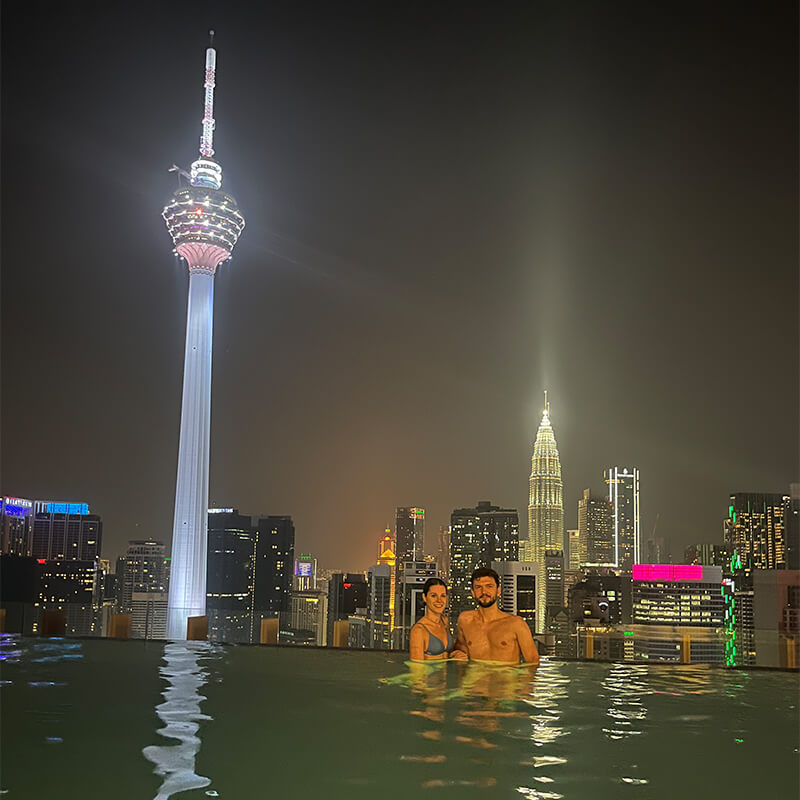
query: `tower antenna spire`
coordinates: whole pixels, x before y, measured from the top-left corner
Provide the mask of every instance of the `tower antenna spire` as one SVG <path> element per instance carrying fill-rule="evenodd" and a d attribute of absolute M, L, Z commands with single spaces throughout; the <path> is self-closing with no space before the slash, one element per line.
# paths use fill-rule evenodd
<path fill-rule="evenodd" d="M 550 408 L 547 396 L 548 394 L 547 390 L 544 390 L 544 410 L 545 412 L 549 418 Z"/>
<path fill-rule="evenodd" d="M 205 76 L 204 86 L 205 90 L 204 101 L 204 115 L 202 121 L 202 132 L 199 151 L 204 158 L 212 158 L 214 153 L 213 146 L 213 134 L 215 126 L 215 121 L 213 116 L 216 58 L 216 51 L 213 46 L 214 30 L 209 30 L 209 46 L 206 51 Z"/>

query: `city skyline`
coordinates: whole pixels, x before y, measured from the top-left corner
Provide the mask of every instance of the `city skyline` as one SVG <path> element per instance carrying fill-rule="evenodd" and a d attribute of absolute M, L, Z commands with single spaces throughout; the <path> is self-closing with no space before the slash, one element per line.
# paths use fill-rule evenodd
<path fill-rule="evenodd" d="M 536 9 L 493 19 L 494 42 L 483 41 L 483 20 L 459 19 L 448 52 L 461 71 L 440 68 L 438 34 L 453 23 L 437 10 L 421 32 L 400 12 L 395 27 L 365 18 L 369 37 L 342 31 L 343 42 L 325 42 L 331 20 L 321 14 L 310 32 L 286 9 L 261 29 L 239 6 L 188 26 L 181 4 L 153 12 L 147 28 L 148 58 L 112 8 L 96 14 L 4 9 L 6 58 L 34 66 L 4 76 L 4 152 L 2 490 L 6 495 L 87 500 L 104 521 L 104 557 L 118 557 L 131 539 L 169 539 L 177 447 L 186 274 L 166 253 L 157 211 L 175 184 L 166 169 L 196 142 L 195 67 L 209 27 L 218 29 L 224 61 L 225 166 L 249 219 L 248 235 L 218 281 L 210 503 L 294 517 L 299 545 L 326 565 L 351 569 L 371 564 L 375 541 L 400 505 L 426 508 L 429 553 L 452 510 L 484 497 L 521 512 L 542 390 L 548 389 L 557 412 L 566 529 L 576 527 L 576 504 L 586 486 L 600 494 L 608 464 L 635 464 L 642 476 L 641 538 L 666 537 L 675 555 L 692 542 L 719 542 L 731 492 L 785 492 L 797 475 L 796 151 L 797 115 L 786 21 L 772 9 L 753 32 L 749 18 L 733 12 L 723 25 L 706 9 L 671 21 L 651 8 L 658 32 L 633 19 L 617 32 L 599 11 L 587 11 L 609 46 L 598 54 L 562 11 Z M 42 185 L 60 202 L 43 242 L 32 209 Z M 739 362 L 770 378 L 772 390 L 730 382 Z M 69 80 L 37 65 L 72 62 Z M 43 378 L 58 390 L 32 392 Z M 492 325 L 463 325 L 480 314 Z M 681 63 L 668 59 L 680 41 Z"/>

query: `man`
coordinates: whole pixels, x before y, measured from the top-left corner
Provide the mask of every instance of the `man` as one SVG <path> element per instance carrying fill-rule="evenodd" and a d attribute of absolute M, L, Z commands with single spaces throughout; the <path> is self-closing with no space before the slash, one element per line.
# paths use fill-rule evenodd
<path fill-rule="evenodd" d="M 482 567 L 474 571 L 471 578 L 472 594 L 478 606 L 475 610 L 461 613 L 457 625 L 458 634 L 455 648 L 466 653 L 470 660 L 505 662 L 511 664 L 519 664 L 521 660 L 532 665 L 539 665 L 538 651 L 528 626 L 521 617 L 503 612 L 497 606 L 499 591 L 499 576 L 493 569 Z"/>

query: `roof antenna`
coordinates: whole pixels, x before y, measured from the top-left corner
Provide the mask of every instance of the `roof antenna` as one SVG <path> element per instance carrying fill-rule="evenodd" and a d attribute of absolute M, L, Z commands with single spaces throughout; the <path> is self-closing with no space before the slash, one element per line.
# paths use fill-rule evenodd
<path fill-rule="evenodd" d="M 214 38 L 215 32 L 212 28 L 210 31 L 209 29 L 209 47 L 213 47 L 213 40 Z"/>

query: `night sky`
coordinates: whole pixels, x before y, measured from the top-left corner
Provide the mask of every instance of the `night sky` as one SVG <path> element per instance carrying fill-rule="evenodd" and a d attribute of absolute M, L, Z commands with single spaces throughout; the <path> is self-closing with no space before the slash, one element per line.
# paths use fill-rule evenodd
<path fill-rule="evenodd" d="M 719 541 L 730 491 L 785 491 L 798 476 L 798 22 L 795 4 L 629 3 L 281 3 L 255 10 L 250 3 L 3 3 L 2 21 L 2 492 L 25 497 L 85 501 L 104 518 L 104 557 L 116 558 L 130 538 L 171 538 L 187 299 L 188 271 L 175 262 L 160 211 L 176 184 L 169 165 L 187 166 L 198 154 L 206 30 L 217 29 L 216 157 L 248 223 L 233 257 L 216 275 L 210 502 L 252 513 L 293 515 L 297 550 L 314 552 L 326 568 L 365 569 L 374 559 L 377 540 L 399 504 L 426 507 L 429 550 L 451 510 L 485 499 L 519 510 L 525 532 L 530 456 L 546 388 L 562 462 L 566 524 L 575 527 L 577 500 L 586 486 L 601 491 L 607 465 L 640 467 L 643 535 L 666 536 L 676 557 L 691 541 Z"/>

